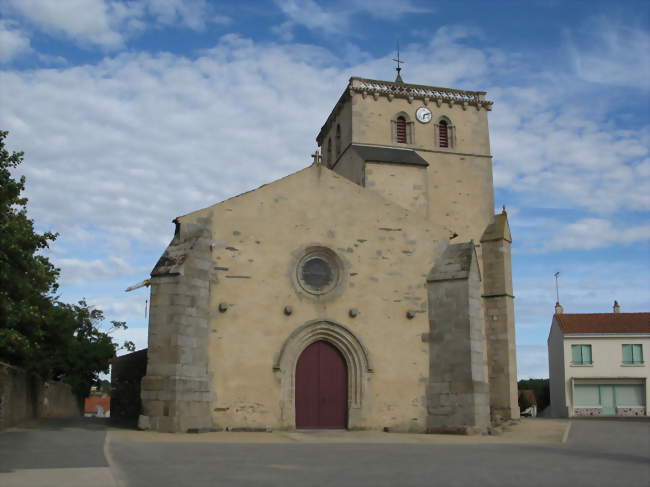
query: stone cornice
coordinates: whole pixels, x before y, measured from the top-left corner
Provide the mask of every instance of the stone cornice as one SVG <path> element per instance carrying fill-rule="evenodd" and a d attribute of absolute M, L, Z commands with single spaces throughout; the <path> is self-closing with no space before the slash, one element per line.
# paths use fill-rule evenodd
<path fill-rule="evenodd" d="M 485 99 L 486 92 L 480 91 L 470 91 L 422 85 L 384 81 L 353 77 L 350 81 L 348 88 L 353 91 L 364 94 L 371 95 L 406 98 L 423 100 L 425 104 L 429 102 L 458 104 L 467 106 L 469 105 L 490 110 L 493 103 Z"/>
<path fill-rule="evenodd" d="M 394 98 L 406 98 L 410 103 L 415 100 L 420 100 L 426 105 L 433 102 L 439 106 L 445 103 L 451 107 L 455 104 L 460 105 L 465 111 L 468 106 L 473 106 L 477 110 L 484 109 L 490 111 L 494 102 L 485 99 L 486 91 L 471 91 L 421 85 L 377 80 L 355 77 L 351 77 L 347 86 L 316 138 L 319 146 L 323 144 L 323 139 L 344 102 L 355 93 L 359 93 L 364 97 L 373 96 L 375 100 L 384 95 L 390 100 Z"/>

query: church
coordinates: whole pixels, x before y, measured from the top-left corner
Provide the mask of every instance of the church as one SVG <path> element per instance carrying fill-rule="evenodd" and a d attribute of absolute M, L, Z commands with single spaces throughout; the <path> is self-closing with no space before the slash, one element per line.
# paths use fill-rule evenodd
<path fill-rule="evenodd" d="M 495 213 L 488 119 L 492 105 L 485 93 L 404 83 L 399 72 L 395 82 L 352 77 L 316 137 L 320 151 L 310 166 L 259 188 L 176 218 L 174 237 L 152 270 L 147 365 L 141 384 L 140 428 L 168 432 L 227 430 L 252 431 L 306 429 L 339 429 L 431 433 L 485 433 L 494 422 L 518 418 L 513 294 L 511 270 L 511 236 L 505 209 Z"/>

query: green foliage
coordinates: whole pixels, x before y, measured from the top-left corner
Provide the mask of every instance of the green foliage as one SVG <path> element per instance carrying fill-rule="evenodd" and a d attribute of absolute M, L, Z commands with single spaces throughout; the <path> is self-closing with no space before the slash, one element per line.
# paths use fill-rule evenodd
<path fill-rule="evenodd" d="M 35 231 L 33 221 L 27 217 L 27 199 L 21 195 L 25 186 L 24 175 L 17 180 L 12 178 L 11 171 L 23 161 L 23 152 L 9 152 L 5 147 L 6 132 L 0 130 L 0 360 L 22 367 L 47 379 L 61 379 L 71 384 L 75 392 L 81 397 L 86 396 L 92 384 L 99 383 L 98 373 L 108 372 L 109 361 L 120 347 L 113 341 L 111 334 L 114 330 L 127 328 L 125 323 L 113 321 L 108 329 L 104 330 L 102 311 L 89 306 L 83 300 L 75 305 L 61 303 L 56 295 L 59 272 L 41 252 L 48 248 L 58 235 L 48 232 L 41 234 Z M 128 341 L 123 347 L 131 351 L 134 345 Z"/>
<path fill-rule="evenodd" d="M 52 295 L 57 289 L 58 270 L 43 256 L 37 253 L 49 247 L 49 242 L 55 239 L 56 235 L 48 232 L 41 234 L 35 232 L 32 221 L 28 218 L 26 209 L 27 199 L 21 196 L 25 183 L 24 176 L 17 180 L 12 179 L 10 171 L 22 162 L 23 152 L 7 152 L 4 142 L 7 132 L 0 131 L 0 358 L 22 366 L 41 354 L 40 347 L 44 339 L 42 323 L 47 319 L 47 315 L 52 305 Z"/>
<path fill-rule="evenodd" d="M 550 403 L 550 396 L 549 379 L 529 379 L 518 381 L 518 390 L 530 389 L 533 390 L 536 398 L 538 411 L 543 411 Z"/>

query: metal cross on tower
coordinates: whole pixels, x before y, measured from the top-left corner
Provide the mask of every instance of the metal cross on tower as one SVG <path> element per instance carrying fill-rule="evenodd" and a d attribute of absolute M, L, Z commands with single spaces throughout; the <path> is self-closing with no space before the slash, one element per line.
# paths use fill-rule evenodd
<path fill-rule="evenodd" d="M 399 83 L 403 83 L 400 73 L 402 69 L 400 65 L 401 64 L 405 64 L 405 61 L 400 60 L 399 42 L 397 42 L 397 57 L 392 59 L 397 63 L 396 69 L 397 73 L 397 75 L 395 81 L 395 82 Z"/>

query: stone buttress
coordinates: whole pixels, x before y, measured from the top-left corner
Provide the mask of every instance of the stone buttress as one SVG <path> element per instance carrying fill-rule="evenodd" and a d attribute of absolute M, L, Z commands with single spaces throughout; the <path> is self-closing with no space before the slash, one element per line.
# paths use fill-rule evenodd
<path fill-rule="evenodd" d="M 512 239 L 505 210 L 501 214 L 495 215 L 493 222 L 486 229 L 481 239 L 483 270 L 483 299 L 487 336 L 488 363 L 489 377 L 491 389 L 490 404 L 492 418 L 496 421 L 519 418 L 519 409 L 518 405 L 515 337 L 514 300 L 512 282 L 511 247 Z"/>
<path fill-rule="evenodd" d="M 428 431 L 434 433 L 485 433 L 490 425 L 489 404 L 490 385 L 488 384 L 485 327 L 481 299 L 481 280 L 474 243 L 468 242 L 448 246 L 427 277 L 430 330 L 429 336 L 430 364 L 428 391 Z"/>
<path fill-rule="evenodd" d="M 211 233 L 207 225 L 183 225 L 177 224 L 177 231 L 172 241 L 154 268 L 151 275 L 151 296 L 147 374 L 141 381 L 143 412 L 139 419 L 139 428 L 170 432 L 204 431 L 212 428 L 211 406 L 213 399 L 208 371 L 208 347 L 209 295 L 212 276 L 211 243 Z"/>

